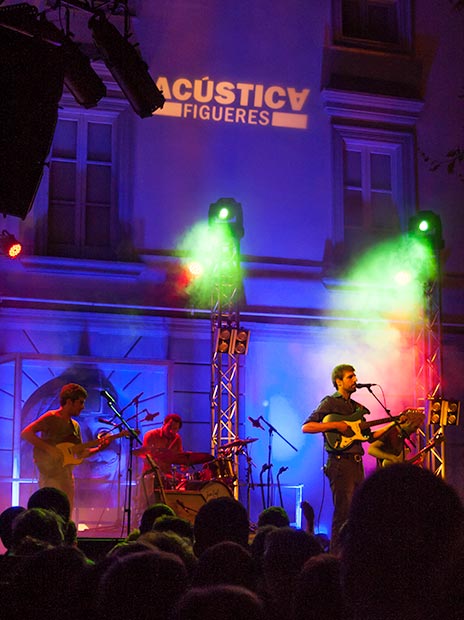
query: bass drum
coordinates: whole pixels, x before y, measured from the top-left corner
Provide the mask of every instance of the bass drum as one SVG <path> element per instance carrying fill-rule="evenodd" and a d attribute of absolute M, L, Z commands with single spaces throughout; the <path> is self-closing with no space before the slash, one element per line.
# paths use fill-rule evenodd
<path fill-rule="evenodd" d="M 182 482 L 177 486 L 176 490 L 181 491 L 194 491 L 200 493 L 204 498 L 206 502 L 219 497 L 233 497 L 232 492 L 227 485 L 222 482 L 216 480 L 212 481 L 187 480 Z"/>

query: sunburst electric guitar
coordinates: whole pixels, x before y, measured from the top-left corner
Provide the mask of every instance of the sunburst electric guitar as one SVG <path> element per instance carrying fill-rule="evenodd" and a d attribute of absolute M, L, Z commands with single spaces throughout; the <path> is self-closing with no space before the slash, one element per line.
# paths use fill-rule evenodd
<path fill-rule="evenodd" d="M 328 444 L 331 450 L 339 451 L 343 451 L 350 447 L 354 441 L 365 441 L 369 438 L 368 429 L 376 425 L 385 424 L 392 421 L 404 419 L 411 412 L 416 410 L 407 409 L 398 415 L 369 421 L 361 420 L 358 411 L 347 417 L 337 414 L 329 414 L 322 419 L 324 423 L 328 422 L 341 421 L 345 422 L 349 427 L 347 431 L 343 434 L 337 431 L 328 431 L 324 433 Z"/>
<path fill-rule="evenodd" d="M 105 442 L 109 443 L 121 437 L 125 437 L 129 436 L 129 432 L 125 430 L 119 433 L 110 435 L 84 443 L 75 444 L 71 442 L 64 442 L 60 443 L 55 446 L 61 453 L 62 459 L 58 461 L 52 459 L 48 453 L 38 448 L 34 447 L 34 460 L 39 470 L 43 474 L 51 474 L 57 467 L 61 468 L 70 465 L 79 465 L 86 458 L 91 455 L 84 455 L 85 450 L 89 448 L 96 447 Z"/>

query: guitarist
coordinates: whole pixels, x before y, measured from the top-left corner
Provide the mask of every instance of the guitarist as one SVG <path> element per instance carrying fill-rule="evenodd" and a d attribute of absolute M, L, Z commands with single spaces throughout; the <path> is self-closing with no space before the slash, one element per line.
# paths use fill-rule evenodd
<path fill-rule="evenodd" d="M 384 467 L 394 463 L 407 461 L 412 462 L 411 457 L 407 458 L 410 450 L 407 444 L 410 443 L 409 439 L 422 425 L 425 418 L 425 414 L 417 410 L 411 410 L 406 412 L 399 422 L 383 434 L 381 438 L 375 441 L 369 446 L 368 453 L 376 458 L 378 467 Z M 417 460 L 422 462 L 421 456 Z"/>
<path fill-rule="evenodd" d="M 362 442 L 357 440 L 352 442 L 344 451 L 337 450 L 330 446 L 326 436 L 324 442 L 324 446 L 328 454 L 327 463 L 324 470 L 330 482 L 334 509 L 332 521 L 331 542 L 330 547 L 331 553 L 338 555 L 341 551 L 340 540 L 340 531 L 347 518 L 352 497 L 354 492 L 364 479 L 364 471 L 362 457 L 364 453 Z M 352 418 L 354 414 L 358 419 L 363 420 L 370 412 L 361 404 L 354 401 L 351 397 L 356 390 L 357 377 L 353 366 L 346 364 L 336 365 L 332 372 L 332 382 L 337 391 L 331 395 L 325 396 L 315 410 L 305 420 L 302 427 L 302 433 L 334 432 L 349 436 L 351 429 L 342 418 Z M 372 433 L 368 431 L 368 441 L 375 441 L 392 425 L 388 425 Z M 323 419 L 330 414 L 338 414 L 341 419 L 323 422 Z"/>
<path fill-rule="evenodd" d="M 48 411 L 23 429 L 20 437 L 34 446 L 34 459 L 39 471 L 39 487 L 55 487 L 65 492 L 69 499 L 72 513 L 74 494 L 74 484 L 73 465 L 63 465 L 63 454 L 56 446 L 61 443 L 68 442 L 78 445 L 82 443 L 80 425 L 73 418 L 78 417 L 84 408 L 88 392 L 81 386 L 75 383 L 71 383 L 63 386 L 60 393 L 60 408 Z M 108 445 L 107 441 L 103 440 L 96 448 L 85 448 L 78 454 L 84 458 L 100 450 Z"/>

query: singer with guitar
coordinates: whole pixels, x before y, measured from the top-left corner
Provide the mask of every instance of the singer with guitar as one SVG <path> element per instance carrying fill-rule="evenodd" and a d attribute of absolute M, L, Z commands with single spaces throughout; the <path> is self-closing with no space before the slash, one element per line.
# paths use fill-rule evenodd
<path fill-rule="evenodd" d="M 332 437 L 351 437 L 354 433 L 350 425 L 355 420 L 363 422 L 370 412 L 361 404 L 350 398 L 357 388 L 357 379 L 354 367 L 347 364 L 336 365 L 332 372 L 332 382 L 337 391 L 331 395 L 325 396 L 315 410 L 305 420 L 302 427 L 302 433 L 324 433 L 324 447 L 328 455 L 327 463 L 324 469 L 330 483 L 334 508 L 332 520 L 331 540 L 330 547 L 331 553 L 338 555 L 341 550 L 339 535 L 341 529 L 347 518 L 352 497 L 356 489 L 364 479 L 364 470 L 362 458 L 364 452 L 362 441 L 374 441 L 379 438 L 390 428 L 391 424 L 372 432 L 367 428 L 360 437 L 352 441 L 347 441 L 343 450 L 338 445 L 343 443 L 331 441 Z"/>
<path fill-rule="evenodd" d="M 114 436 L 109 437 L 89 443 L 92 447 L 82 443 L 81 432 L 79 424 L 74 418 L 79 416 L 84 408 L 87 395 L 86 389 L 74 382 L 63 386 L 60 392 L 60 407 L 55 410 L 49 410 L 21 431 L 21 438 L 34 445 L 34 459 L 39 471 L 39 487 L 55 487 L 65 492 L 69 499 L 72 513 L 74 498 L 74 479 L 73 470 L 75 464 L 106 447 Z"/>

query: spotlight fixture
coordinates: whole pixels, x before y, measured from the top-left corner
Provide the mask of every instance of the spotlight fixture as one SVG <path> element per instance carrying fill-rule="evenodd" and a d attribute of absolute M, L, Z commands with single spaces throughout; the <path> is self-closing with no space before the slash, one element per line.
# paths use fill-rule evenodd
<path fill-rule="evenodd" d="M 430 425 L 451 426 L 456 426 L 459 424 L 460 410 L 460 401 L 453 399 L 446 399 L 439 397 L 437 398 L 430 398 L 427 400 L 428 416 L 428 422 Z"/>
<path fill-rule="evenodd" d="M 217 333 L 216 340 L 215 351 L 221 353 L 226 353 L 236 355 L 246 355 L 248 351 L 249 335 L 250 335 L 249 331 L 241 328 L 231 328 L 227 325 L 224 325 Z"/>
<path fill-rule="evenodd" d="M 22 249 L 22 245 L 18 242 L 14 236 L 7 231 L 3 230 L 0 236 L 0 251 L 4 254 L 10 258 L 15 258 L 21 253 Z"/>
<path fill-rule="evenodd" d="M 433 212 L 423 210 L 425 211 L 419 211 L 409 219 L 408 228 L 409 235 L 414 238 L 427 240 L 436 248 L 441 250 L 444 246 L 444 242 L 442 236 L 442 226 L 440 216 Z"/>
<path fill-rule="evenodd" d="M 208 222 L 210 227 L 219 226 L 227 226 L 237 241 L 239 240 L 244 236 L 243 217 L 242 205 L 232 198 L 220 198 L 217 202 L 210 205 L 208 215 Z"/>
<path fill-rule="evenodd" d="M 121 88 L 135 112 L 142 118 L 150 117 L 158 109 L 163 107 L 165 98 L 154 82 L 148 72 L 148 67 L 132 44 L 108 21 L 103 13 L 99 12 L 91 17 L 88 24 L 92 33 L 93 39 L 104 60 L 106 65 Z"/>
<path fill-rule="evenodd" d="M 249 330 L 240 329 L 238 329 L 236 334 L 234 350 L 236 354 L 240 354 L 243 355 L 247 354 L 248 350 L 249 338 L 250 334 Z"/>

